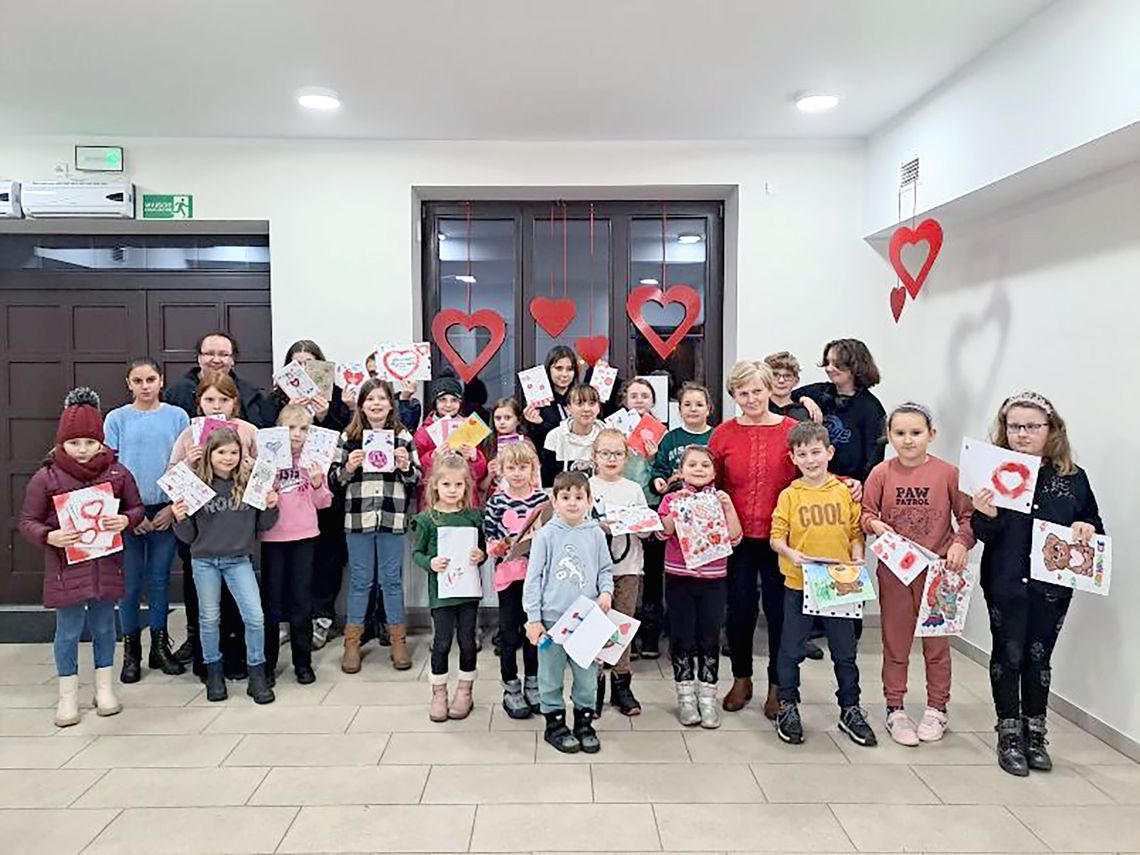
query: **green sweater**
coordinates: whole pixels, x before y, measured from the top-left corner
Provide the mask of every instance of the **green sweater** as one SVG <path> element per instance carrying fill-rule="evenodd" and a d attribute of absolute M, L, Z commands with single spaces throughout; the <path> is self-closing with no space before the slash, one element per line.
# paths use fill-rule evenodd
<path fill-rule="evenodd" d="M 413 562 L 428 573 L 429 608 L 433 609 L 441 607 L 458 605 L 470 602 L 479 602 L 481 598 L 471 597 L 441 598 L 438 593 L 438 581 L 437 574 L 431 567 L 431 560 L 438 554 L 438 528 L 445 526 L 470 527 L 478 530 L 477 546 L 485 551 L 485 540 L 483 532 L 481 511 L 474 509 L 467 509 L 451 513 L 428 510 L 420 513 L 413 518 L 412 525 L 414 535 Z"/>
<path fill-rule="evenodd" d="M 703 433 L 692 433 L 683 427 L 679 427 L 668 431 L 662 440 L 652 468 L 650 483 L 657 478 L 668 479 L 679 470 L 681 457 L 685 448 L 692 445 L 707 446 L 712 434 L 711 427 Z"/>

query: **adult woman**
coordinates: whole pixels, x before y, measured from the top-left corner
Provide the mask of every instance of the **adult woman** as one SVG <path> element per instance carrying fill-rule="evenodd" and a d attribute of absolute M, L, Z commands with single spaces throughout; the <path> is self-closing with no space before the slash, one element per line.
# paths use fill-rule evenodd
<path fill-rule="evenodd" d="M 772 720 L 778 711 L 776 665 L 783 622 L 783 579 L 778 567 L 777 557 L 768 544 L 772 515 L 779 493 L 792 482 L 797 472 L 790 459 L 787 437 L 796 421 L 769 411 L 769 402 L 774 382 L 771 369 L 762 361 L 744 360 L 732 366 L 726 386 L 741 412 L 736 418 L 725 421 L 714 430 L 708 445 L 719 464 L 723 489 L 729 494 L 741 520 L 744 536 L 728 562 L 727 631 L 734 681 L 722 704 L 726 711 L 738 711 L 752 698 L 752 642 L 761 598 L 769 639 L 768 692 L 763 711 Z"/>

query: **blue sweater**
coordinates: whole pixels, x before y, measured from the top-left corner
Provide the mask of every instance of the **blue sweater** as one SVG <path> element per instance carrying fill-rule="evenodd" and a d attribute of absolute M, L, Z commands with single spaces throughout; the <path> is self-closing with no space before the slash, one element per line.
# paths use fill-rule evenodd
<path fill-rule="evenodd" d="M 156 411 L 142 412 L 129 405 L 122 406 L 107 414 L 104 428 L 106 445 L 116 451 L 119 461 L 124 464 L 134 477 L 144 505 L 168 504 L 169 500 L 157 485 L 157 479 L 165 473 L 171 452 L 177 437 L 189 426 L 189 418 L 181 408 L 162 402 Z"/>
<path fill-rule="evenodd" d="M 528 621 L 556 622 L 580 595 L 595 601 L 602 593 L 613 593 L 613 562 L 605 536 L 596 520 L 588 519 L 573 528 L 556 515 L 533 538 L 523 592 L 523 604 Z"/>

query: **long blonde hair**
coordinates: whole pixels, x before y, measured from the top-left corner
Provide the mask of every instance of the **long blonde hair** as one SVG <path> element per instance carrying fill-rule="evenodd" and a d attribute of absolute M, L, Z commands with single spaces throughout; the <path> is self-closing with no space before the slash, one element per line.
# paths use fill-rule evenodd
<path fill-rule="evenodd" d="M 211 461 L 212 452 L 223 445 L 234 444 L 238 446 L 239 454 L 238 464 L 232 473 L 233 487 L 231 494 L 231 499 L 235 504 L 240 502 L 248 479 L 248 472 L 244 464 L 245 452 L 240 438 L 234 430 L 227 428 L 219 428 L 209 434 L 202 456 L 194 468 L 195 474 L 205 483 L 212 486 L 215 476 Z"/>
<path fill-rule="evenodd" d="M 1042 456 L 1052 464 L 1058 474 L 1066 476 L 1074 473 L 1077 468 L 1067 433 L 1067 426 L 1050 400 L 1035 392 L 1022 392 L 1009 397 L 1000 406 L 990 429 L 990 440 L 993 444 L 1006 449 L 1010 448 L 1006 427 L 1006 416 L 1012 407 L 1024 407 L 1036 409 L 1045 416 L 1049 430 Z"/>
<path fill-rule="evenodd" d="M 474 506 L 474 483 L 466 460 L 459 454 L 452 452 L 448 452 L 441 455 L 433 456 L 432 461 L 432 470 L 425 492 L 425 496 L 429 511 L 434 512 L 435 505 L 439 500 L 438 485 L 444 470 L 462 472 L 465 485 L 465 491 L 459 503 L 461 511 Z"/>

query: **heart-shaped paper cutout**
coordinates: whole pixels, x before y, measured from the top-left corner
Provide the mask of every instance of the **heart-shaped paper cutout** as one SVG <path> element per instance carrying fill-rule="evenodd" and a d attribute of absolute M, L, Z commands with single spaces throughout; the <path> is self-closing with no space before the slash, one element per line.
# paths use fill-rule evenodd
<path fill-rule="evenodd" d="M 502 317 L 496 312 L 490 309 L 480 309 L 469 315 L 457 309 L 445 309 L 437 313 L 432 323 L 432 333 L 433 339 L 446 359 L 456 370 L 465 382 L 469 383 L 487 364 L 500 348 L 505 340 L 506 326 Z M 464 361 L 447 339 L 448 329 L 457 325 L 462 326 L 469 330 L 479 327 L 485 327 L 491 335 L 488 343 L 470 364 Z"/>
<path fill-rule="evenodd" d="M 898 323 L 905 305 L 907 294 L 906 288 L 900 286 L 895 286 L 890 293 L 890 305 L 895 322 Z"/>
<path fill-rule="evenodd" d="M 353 387 L 359 386 L 363 384 L 365 377 L 364 371 L 343 370 L 342 375 L 346 386 Z"/>
<path fill-rule="evenodd" d="M 627 314 L 638 329 L 662 359 L 667 359 L 674 351 L 695 323 L 700 311 L 700 296 L 690 285 L 678 284 L 670 287 L 664 292 L 658 286 L 641 286 L 632 290 L 627 299 Z M 643 307 L 648 302 L 656 302 L 663 306 L 672 303 L 680 303 L 685 309 L 685 316 L 666 341 L 662 339 L 643 315 Z"/>
<path fill-rule="evenodd" d="M 502 526 L 504 530 L 511 534 L 517 534 L 523 527 L 529 515 L 520 514 L 515 508 L 509 508 L 504 513 L 502 519 Z"/>
<path fill-rule="evenodd" d="M 917 297 L 940 251 L 943 240 L 943 231 L 938 221 L 929 218 L 921 222 L 915 230 L 901 225 L 892 235 L 889 246 L 889 256 L 891 264 L 912 299 Z M 925 241 L 929 244 L 928 254 L 917 275 L 913 277 L 903 264 L 901 255 L 904 245 L 917 243 Z M 892 307 L 894 304 L 894 295 L 892 291 Z"/>
<path fill-rule="evenodd" d="M 588 365 L 593 366 L 605 356 L 608 350 L 609 340 L 605 335 L 597 335 L 597 336 L 577 338 L 574 343 L 575 349 L 581 357 Z"/>
<path fill-rule="evenodd" d="M 530 313 L 537 323 L 552 338 L 556 338 L 564 332 L 573 320 L 576 314 L 575 302 L 567 298 L 555 299 L 543 297 L 535 297 L 529 304 Z"/>
<path fill-rule="evenodd" d="M 413 347 L 385 350 L 382 358 L 383 366 L 389 374 L 400 381 L 404 381 L 417 370 L 421 362 L 421 356 Z"/>

